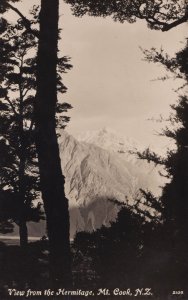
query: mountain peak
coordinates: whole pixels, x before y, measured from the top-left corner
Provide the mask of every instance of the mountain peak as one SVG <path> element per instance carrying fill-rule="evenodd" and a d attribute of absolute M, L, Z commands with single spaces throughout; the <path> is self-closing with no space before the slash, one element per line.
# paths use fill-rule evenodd
<path fill-rule="evenodd" d="M 137 141 L 132 138 L 128 137 L 125 137 L 111 128 L 105 126 L 101 129 L 92 131 L 89 131 L 83 132 L 77 136 L 78 141 L 87 143 L 94 144 L 102 148 L 111 152 L 122 153 L 126 153 L 128 154 L 130 150 L 137 149 L 141 150 L 143 147 Z"/>

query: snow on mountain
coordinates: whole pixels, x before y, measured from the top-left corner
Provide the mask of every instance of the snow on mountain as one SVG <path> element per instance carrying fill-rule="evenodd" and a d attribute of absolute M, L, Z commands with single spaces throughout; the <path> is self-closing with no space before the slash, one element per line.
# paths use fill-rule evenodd
<path fill-rule="evenodd" d="M 100 130 L 90 131 L 83 132 L 77 136 L 77 140 L 83 142 L 94 144 L 98 146 L 111 152 L 113 152 L 123 154 L 123 153 L 129 156 L 129 151 L 135 149 L 143 150 L 145 148 L 137 142 L 137 141 L 132 138 L 128 137 L 125 137 L 121 135 L 109 128 L 105 127 L 104 128 Z"/>
<path fill-rule="evenodd" d="M 165 156 L 166 154 L 167 149 L 171 149 L 171 150 L 175 149 L 175 147 L 171 140 L 167 139 L 164 139 L 162 145 L 160 139 L 160 145 L 156 144 L 151 144 L 145 145 L 131 137 L 126 137 L 122 135 L 108 127 L 104 127 L 104 128 L 98 130 L 88 131 L 83 132 L 77 135 L 76 138 L 78 141 L 83 142 L 91 143 L 96 145 L 111 152 L 119 153 L 127 159 L 129 160 L 136 161 L 135 156 L 130 154 L 129 152 L 136 149 L 140 151 L 144 150 L 148 147 L 153 151 L 157 153 L 158 155 Z"/>
<path fill-rule="evenodd" d="M 119 138 L 114 132 L 104 129 L 98 132 L 90 133 L 80 136 L 79 141 L 64 131 L 59 139 L 61 160 L 63 170 L 66 180 L 66 194 L 69 199 L 71 222 L 71 237 L 76 231 L 85 230 L 93 230 L 100 227 L 103 224 L 108 225 L 110 221 L 116 218 L 118 209 L 109 199 L 116 199 L 123 202 L 133 203 L 136 196 L 140 188 L 149 189 L 155 193 L 159 193 L 160 177 L 156 169 L 153 164 L 149 164 L 132 157 L 127 151 L 137 147 L 136 141 Z"/>

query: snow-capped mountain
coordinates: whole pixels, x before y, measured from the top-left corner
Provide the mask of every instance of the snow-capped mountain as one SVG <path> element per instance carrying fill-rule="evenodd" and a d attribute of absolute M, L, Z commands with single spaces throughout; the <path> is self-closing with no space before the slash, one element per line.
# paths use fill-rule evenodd
<path fill-rule="evenodd" d="M 71 231 L 72 237 L 78 230 L 93 230 L 100 227 L 102 224 L 107 225 L 117 216 L 118 208 L 108 200 L 115 199 L 124 202 L 134 203 L 134 200 L 140 188 L 149 189 L 155 193 L 159 193 L 160 177 L 154 165 L 137 159 L 127 152 L 138 146 L 136 141 L 120 138 L 113 132 L 103 129 L 101 131 L 80 136 L 78 141 L 70 135 L 63 131 L 59 141 L 61 158 L 63 171 L 66 179 L 66 194 L 70 201 Z"/>
<path fill-rule="evenodd" d="M 129 151 L 134 149 L 138 149 L 140 150 L 144 148 L 144 147 L 140 145 L 137 141 L 132 138 L 128 137 L 125 137 L 113 130 L 107 127 L 105 127 L 100 130 L 82 132 L 76 137 L 78 141 L 85 142 L 97 145 L 98 146 L 111 152 L 120 153 L 124 153 L 128 154 Z"/>

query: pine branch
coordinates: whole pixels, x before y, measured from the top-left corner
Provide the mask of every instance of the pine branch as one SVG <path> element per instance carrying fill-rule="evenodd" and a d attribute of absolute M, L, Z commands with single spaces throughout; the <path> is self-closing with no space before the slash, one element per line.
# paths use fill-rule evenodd
<path fill-rule="evenodd" d="M 188 14 L 186 14 L 180 19 L 176 20 L 173 22 L 172 23 L 163 25 L 162 31 L 164 31 L 162 32 L 168 31 L 173 28 L 184 23 L 188 21 Z"/>
<path fill-rule="evenodd" d="M 28 92 L 31 90 L 30 87 L 29 88 L 25 88 L 25 90 L 23 92 L 23 98 L 25 98 Z"/>
<path fill-rule="evenodd" d="M 14 106 L 12 102 L 11 101 L 7 95 L 5 99 L 7 101 L 11 107 L 13 112 L 16 117 L 18 116 L 18 115 L 17 111 L 16 111 Z"/>
<path fill-rule="evenodd" d="M 7 3 L 7 7 L 11 9 L 18 14 L 21 18 L 23 22 L 23 24 L 25 27 L 25 28 L 27 31 L 28 32 L 32 34 L 36 37 L 39 38 L 39 34 L 38 31 L 31 28 L 31 23 L 17 8 L 13 6 L 9 3 Z"/>
<path fill-rule="evenodd" d="M 29 132 L 30 134 L 33 129 L 33 127 L 35 123 L 33 118 L 32 118 L 29 128 Z"/>

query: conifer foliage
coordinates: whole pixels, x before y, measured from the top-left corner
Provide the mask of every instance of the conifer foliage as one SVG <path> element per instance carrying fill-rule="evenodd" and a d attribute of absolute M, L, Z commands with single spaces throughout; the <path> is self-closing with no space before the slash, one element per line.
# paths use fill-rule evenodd
<path fill-rule="evenodd" d="M 177 1 L 172 0 L 168 1 L 162 0 L 133 0 L 135 1 L 129 0 L 124 1 L 122 0 L 107 0 L 103 1 L 97 0 L 64 0 L 71 5 L 73 11 L 75 15 L 80 17 L 86 14 L 94 16 L 111 17 L 116 21 L 123 23 L 127 21 L 130 23 L 134 23 L 138 19 L 145 20 L 150 28 L 165 31 L 167 31 L 181 24 L 185 23 L 188 19 L 188 5 L 187 1 L 175 0 Z"/>
<path fill-rule="evenodd" d="M 176 57 L 171 57 L 162 50 L 153 49 L 144 51 L 145 57 L 149 62 L 160 63 L 169 71 L 173 74 L 174 78 L 183 79 L 184 83 L 178 90 L 178 100 L 176 104 L 171 105 L 172 112 L 168 121 L 170 124 L 163 130 L 162 135 L 169 138 L 175 143 L 175 150 L 168 150 L 166 157 L 161 157 L 152 152 L 148 149 L 142 153 L 138 153 L 139 157 L 164 166 L 165 172 L 164 176 L 165 176 L 170 180 L 164 187 L 162 191 L 162 195 L 160 199 L 164 225 L 172 239 L 177 239 L 186 246 L 188 238 L 187 232 L 188 226 L 188 179 L 188 108 L 187 85 L 187 74 L 188 66 L 187 53 L 188 49 L 186 43 L 185 47 L 174 56 Z M 145 193 L 145 198 L 148 199 L 148 193 Z M 169 77 L 167 76 L 162 79 L 165 80 Z"/>
<path fill-rule="evenodd" d="M 18 224 L 20 229 L 20 240 L 21 246 L 26 246 L 28 237 L 26 223 L 29 221 L 39 221 L 43 216 L 40 207 L 40 202 L 35 208 L 32 201 L 39 197 L 40 186 L 39 185 L 39 178 L 38 163 L 35 142 L 35 128 L 34 107 L 36 99 L 36 56 L 37 38 L 32 34 L 25 31 L 21 21 L 16 24 L 10 24 L 4 19 L 2 19 L 2 33 L 0 54 L 1 70 L 1 75 L 0 79 L 1 83 L 0 94 L 1 101 L 0 106 L 1 110 L 0 115 L 0 120 L 2 125 L 0 130 L 1 140 L 0 146 L 1 156 L 1 168 L 0 172 L 1 186 L 1 221 L 5 222 L 9 219 Z M 66 88 L 61 81 L 61 73 L 71 68 L 68 57 L 61 57 L 58 62 L 58 76 L 57 81 L 58 91 L 62 93 L 66 92 Z M 58 103 L 56 109 L 57 113 L 56 120 L 57 127 L 64 128 L 70 118 L 62 114 L 72 107 L 67 103 Z M 35 17 L 33 23 L 37 21 L 37 10 L 32 9 L 32 13 Z"/>
<path fill-rule="evenodd" d="M 1 182 L 1 189 L 4 194 L 9 192 L 9 200 L 11 201 L 8 206 L 8 201 L 3 205 L 10 209 L 6 210 L 11 212 L 9 216 L 15 222 L 19 225 L 20 231 L 20 242 L 22 247 L 27 244 L 27 229 L 26 222 L 30 220 L 40 221 L 41 213 L 37 213 L 37 209 L 32 206 L 32 201 L 37 198 L 39 190 L 38 171 L 37 167 L 36 150 L 34 144 L 34 127 L 33 108 L 35 96 L 36 82 L 35 76 L 36 68 L 36 59 L 28 54 L 36 45 L 35 39 L 32 35 L 24 33 L 19 27 L 19 24 L 15 27 L 3 19 L 4 31 L 2 35 L 0 52 L 1 70 L 1 84 L 0 93 L 1 101 L 0 105 L 1 107 L 0 118 L 2 126 L 0 130 L 1 138 L 1 150 L 4 153 L 0 172 Z"/>

